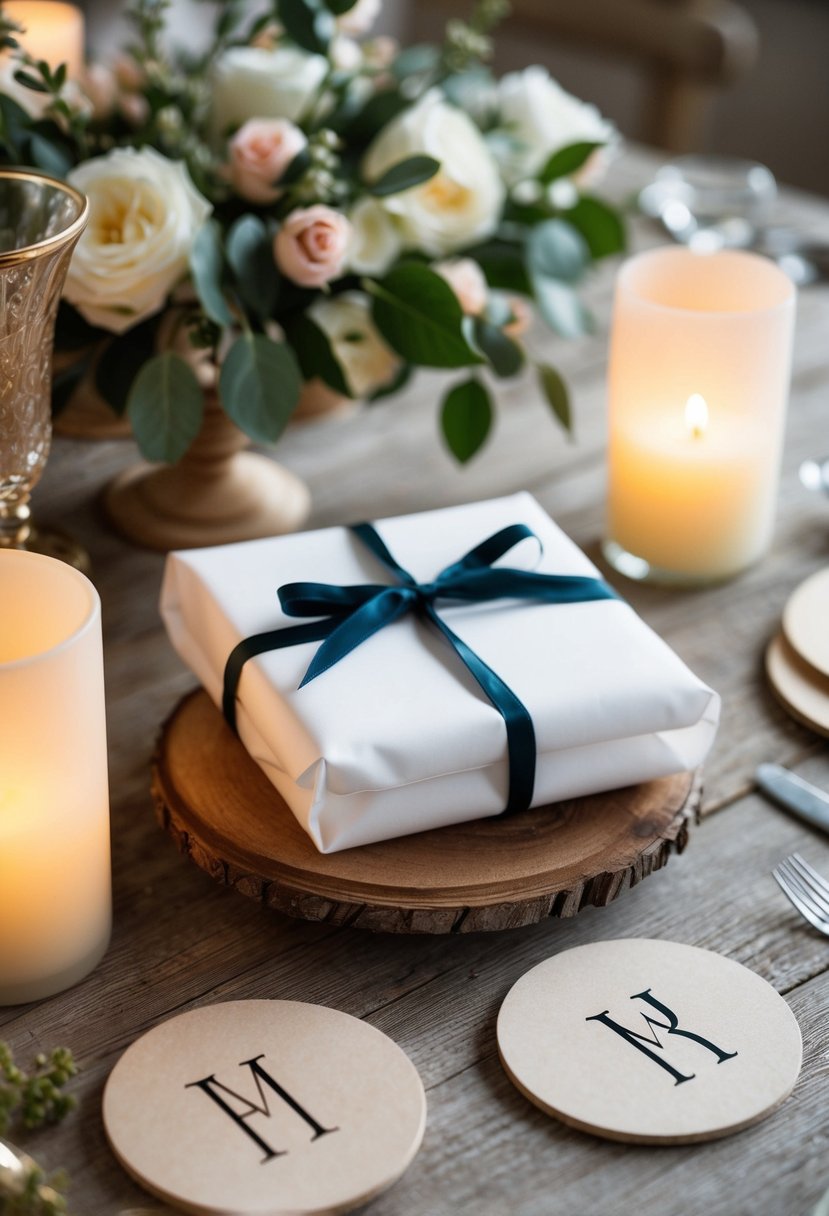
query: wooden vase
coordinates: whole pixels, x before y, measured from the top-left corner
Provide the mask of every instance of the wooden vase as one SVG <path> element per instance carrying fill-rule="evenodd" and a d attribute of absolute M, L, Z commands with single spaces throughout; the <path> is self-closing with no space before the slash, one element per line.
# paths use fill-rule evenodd
<path fill-rule="evenodd" d="M 205 389 L 205 413 L 202 428 L 185 456 L 175 465 L 140 464 L 124 471 L 105 488 L 102 505 L 111 523 L 123 536 L 145 547 L 163 551 L 228 543 L 294 531 L 304 523 L 310 511 L 310 494 L 303 481 L 268 457 L 244 450 L 250 441 L 222 410 L 215 388 Z"/>

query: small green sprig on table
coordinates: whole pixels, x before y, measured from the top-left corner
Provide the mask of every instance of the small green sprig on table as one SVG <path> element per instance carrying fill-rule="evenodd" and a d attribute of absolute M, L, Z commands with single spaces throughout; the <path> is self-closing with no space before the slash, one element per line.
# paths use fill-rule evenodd
<path fill-rule="evenodd" d="M 33 1072 L 27 1074 L 16 1063 L 11 1049 L 7 1043 L 0 1041 L 0 1134 L 4 1134 L 15 1123 L 28 1130 L 59 1122 L 76 1106 L 76 1098 L 63 1092 L 63 1086 L 78 1073 L 71 1051 L 59 1046 L 47 1054 L 42 1052 L 35 1057 Z"/>

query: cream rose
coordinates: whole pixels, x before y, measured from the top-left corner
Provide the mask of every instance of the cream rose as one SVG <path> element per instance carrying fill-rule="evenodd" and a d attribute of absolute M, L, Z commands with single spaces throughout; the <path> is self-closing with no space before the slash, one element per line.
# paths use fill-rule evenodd
<path fill-rule="evenodd" d="M 249 119 L 238 131 L 228 145 L 230 179 L 237 193 L 243 198 L 253 203 L 266 204 L 273 202 L 279 197 L 280 191 L 276 184 L 292 161 L 306 146 L 307 140 L 301 129 L 287 119 Z"/>
<path fill-rule="evenodd" d="M 465 314 L 472 316 L 479 316 L 487 306 L 488 292 L 486 280 L 479 264 L 470 258 L 459 258 L 436 263 L 431 268 L 447 282 L 454 292 Z"/>
<path fill-rule="evenodd" d="M 609 143 L 615 139 L 615 127 L 603 118 L 596 106 L 585 103 L 568 93 L 541 66 L 532 66 L 523 71 L 506 74 L 498 84 L 498 99 L 501 122 L 514 144 L 505 143 L 504 151 L 499 154 L 504 175 L 511 184 L 538 172 L 553 153 L 574 143 L 582 142 Z"/>
<path fill-rule="evenodd" d="M 384 199 L 385 208 L 396 217 L 405 245 L 435 256 L 451 253 L 491 234 L 500 217 L 505 191 L 497 166 L 481 134 L 466 114 L 447 103 L 438 90 L 431 90 L 413 106 L 398 116 L 380 132 L 366 154 L 362 170 L 369 181 L 375 180 L 396 163 L 417 154 L 426 154 L 438 160 L 442 166 L 437 174 L 425 183 Z"/>
<path fill-rule="evenodd" d="M 68 182 L 89 196 L 90 221 L 78 244 L 69 269 L 64 294 L 90 323 L 119 334 L 162 308 L 173 286 L 186 274 L 190 249 L 196 232 L 211 211 L 211 205 L 196 190 L 183 163 L 170 161 L 152 149 L 119 149 L 80 164 L 68 176 Z"/>
<path fill-rule="evenodd" d="M 391 382 L 399 369 L 401 360 L 385 343 L 373 323 L 367 298 L 356 291 L 316 300 L 307 312 L 310 317 L 327 336 L 337 359 L 341 366 L 351 394 L 357 398 L 365 398 Z"/>
<path fill-rule="evenodd" d="M 396 259 L 401 249 L 401 239 L 393 219 L 382 205 L 379 200 L 366 196 L 355 204 L 348 216 L 352 229 L 347 254 L 347 266 L 359 274 L 379 275 L 384 273 Z"/>
<path fill-rule="evenodd" d="M 252 118 L 284 118 L 296 123 L 311 106 L 328 70 L 327 59 L 289 46 L 278 46 L 273 49 L 252 46 L 231 48 L 221 55 L 214 66 L 212 77 L 212 127 L 217 139 Z"/>
<path fill-rule="evenodd" d="M 296 284 L 309 288 L 320 287 L 337 277 L 343 269 L 352 228 L 344 215 L 322 204 L 317 204 L 308 208 L 297 209 L 288 216 L 274 239 L 274 256 L 279 269 Z"/>

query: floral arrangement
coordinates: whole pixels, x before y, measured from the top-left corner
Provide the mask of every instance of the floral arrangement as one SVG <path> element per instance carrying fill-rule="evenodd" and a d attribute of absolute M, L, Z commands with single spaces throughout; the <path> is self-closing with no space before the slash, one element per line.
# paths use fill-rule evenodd
<path fill-rule="evenodd" d="M 522 340 L 534 305 L 547 323 L 562 336 L 580 335 L 590 323 L 575 286 L 592 261 L 622 249 L 625 233 L 617 213 L 588 191 L 615 132 L 595 109 L 566 94 L 540 66 L 495 79 L 488 67 L 494 30 L 506 11 L 506 0 L 478 0 L 468 22 L 450 21 L 443 46 L 420 45 L 401 50 L 391 38 L 369 36 L 382 0 L 276 0 L 253 16 L 244 0 L 222 2 L 207 55 L 169 49 L 165 37 L 167 0 L 135 0 L 129 14 L 135 38 L 111 68 L 90 64 L 79 82 L 20 50 L 15 24 L 0 14 L 0 42 L 13 66 L 0 76 L 0 161 L 32 164 L 67 180 L 89 196 L 92 216 L 71 264 L 58 326 L 58 347 L 89 351 L 109 340 L 97 364 L 97 385 L 114 410 L 127 413 L 142 451 L 149 459 L 175 461 L 186 451 L 202 424 L 205 401 L 198 360 L 217 366 L 221 407 L 253 441 L 276 441 L 299 401 L 304 384 L 316 380 L 342 396 L 371 400 L 394 393 L 417 367 L 459 369 L 440 406 L 443 435 L 456 458 L 466 461 L 483 445 L 494 417 L 487 375 L 516 376 L 529 359 Z M 554 367 L 541 362 L 536 373 L 555 416 L 569 427 L 568 390 Z"/>

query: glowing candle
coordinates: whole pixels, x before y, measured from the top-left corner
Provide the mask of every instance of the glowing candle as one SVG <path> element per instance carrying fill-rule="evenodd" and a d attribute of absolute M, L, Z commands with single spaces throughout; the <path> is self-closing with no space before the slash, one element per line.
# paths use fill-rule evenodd
<path fill-rule="evenodd" d="M 603 548 L 610 563 L 630 577 L 692 582 L 729 577 L 755 562 L 771 543 L 789 378 L 794 314 L 794 289 L 786 276 L 768 260 L 742 252 L 695 253 L 685 248 L 655 249 L 628 262 L 619 274 L 614 309 L 609 381 L 610 405 L 608 536 Z"/>
<path fill-rule="evenodd" d="M 4 0 L 3 13 L 25 28 L 19 40 L 24 49 L 35 58 L 45 60 L 52 69 L 66 62 L 69 78 L 80 77 L 84 61 L 84 22 L 82 14 L 74 5 L 53 0 Z"/>
<path fill-rule="evenodd" d="M 0 549 L 0 1005 L 40 999 L 77 982 L 100 960 L 108 944 L 110 925 L 109 825 L 100 606 L 96 590 L 82 574 L 60 562 L 32 553 Z"/>

